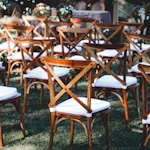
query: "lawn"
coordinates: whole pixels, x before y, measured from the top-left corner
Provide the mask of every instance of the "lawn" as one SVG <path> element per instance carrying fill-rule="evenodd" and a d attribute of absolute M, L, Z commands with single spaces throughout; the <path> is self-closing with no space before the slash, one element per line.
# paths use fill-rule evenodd
<path fill-rule="evenodd" d="M 1 120 L 3 123 L 3 132 L 5 147 L 1 148 L 3 150 L 47 150 L 49 141 L 49 129 L 50 131 L 49 120 L 50 120 L 48 107 L 49 99 L 48 91 L 46 88 L 45 91 L 43 104 L 44 105 L 40 106 L 39 101 L 39 92 L 34 89 L 33 88 L 28 96 L 28 100 L 27 111 L 24 115 L 25 127 L 26 127 L 27 137 L 23 138 L 22 133 L 19 127 L 19 120 L 15 118 L 17 118 L 16 114 L 12 105 L 6 105 L 1 114 Z M 111 104 L 110 123 L 110 137 L 112 150 L 141 150 L 142 134 L 142 126 L 141 121 L 137 121 L 137 114 L 134 100 L 130 94 L 128 100 L 129 111 L 130 123 L 132 130 L 127 132 L 125 129 L 124 112 L 119 100 L 115 97 L 110 97 L 109 100 Z M 69 130 L 68 121 L 67 121 L 60 124 L 54 138 L 53 150 L 70 150 L 69 143 Z M 101 119 L 96 120 L 93 128 L 93 150 L 106 150 L 105 137 L 105 133 Z M 82 128 L 76 123 L 76 128 L 75 132 L 74 143 L 72 150 L 88 150 L 88 144 L 87 139 Z M 10 86 L 14 86 L 17 87 L 19 92 L 23 93 L 23 87 L 20 86 L 18 77 L 13 76 L 15 77 L 11 77 Z M 84 87 L 81 82 L 78 87 L 79 89 Z M 146 150 L 150 149 L 149 145 Z M 23 94 L 22 96 L 22 103 L 23 101 Z"/>

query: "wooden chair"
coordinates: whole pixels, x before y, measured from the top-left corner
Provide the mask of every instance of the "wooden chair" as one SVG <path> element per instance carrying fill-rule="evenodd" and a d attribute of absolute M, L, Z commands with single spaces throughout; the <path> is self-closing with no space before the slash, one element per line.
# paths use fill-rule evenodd
<path fill-rule="evenodd" d="M 23 19 L 25 25 L 29 26 L 33 26 L 34 27 L 33 32 L 33 37 L 36 38 L 44 38 L 48 37 L 49 33 L 48 18 L 45 16 L 36 16 L 22 15 L 22 19 Z"/>
<path fill-rule="evenodd" d="M 150 63 L 149 57 L 150 51 L 150 45 L 149 40 L 150 42 L 150 36 L 144 35 L 134 33 L 130 33 L 126 35 L 128 42 L 130 45 L 129 66 L 129 71 L 128 69 L 129 73 L 130 73 L 138 77 L 140 77 L 140 75 L 141 75 L 139 70 L 138 69 L 138 64 L 145 64 L 149 65 Z"/>
<path fill-rule="evenodd" d="M 8 104 L 13 104 L 15 107 L 18 114 L 19 114 L 20 124 L 21 129 L 24 136 L 24 137 L 26 136 L 24 124 L 22 112 L 22 108 L 20 104 L 20 102 L 21 94 L 17 92 L 17 89 L 13 87 L 1 86 L 0 87 L 0 114 L 2 111 L 2 107 L 3 109 L 5 105 Z M 4 146 L 4 143 L 2 131 L 2 123 L 0 123 L 0 147 Z"/>
<path fill-rule="evenodd" d="M 6 85 L 9 85 L 10 74 L 15 70 L 15 74 L 17 70 L 18 72 L 19 70 L 20 76 L 20 85 L 22 85 L 22 58 L 16 38 L 20 37 L 29 38 L 29 39 L 32 38 L 33 34 L 33 28 L 32 26 L 12 25 L 4 25 L 5 30 L 6 34 L 7 43 L 8 47 L 7 52 L 8 65 L 7 74 Z M 28 43 L 24 43 L 24 46 L 27 48 L 29 48 L 29 44 Z M 18 70 L 15 69 L 18 68 Z"/>
<path fill-rule="evenodd" d="M 127 105 L 128 98 L 127 96 L 129 91 L 131 90 L 135 91 L 135 97 L 137 108 L 138 115 L 138 119 L 140 119 L 140 114 L 139 99 L 139 95 L 138 91 L 139 85 L 137 81 L 136 77 L 128 76 L 126 71 L 127 63 L 127 51 L 129 51 L 129 47 L 128 44 L 94 44 L 86 43 L 85 42 L 84 47 L 89 55 L 89 60 L 92 56 L 96 61 L 98 66 L 97 68 L 98 68 L 95 74 L 92 86 L 93 90 L 93 96 L 94 94 L 96 98 L 105 95 L 103 96 L 107 96 L 110 92 L 111 93 L 117 96 L 119 99 L 124 109 L 125 118 L 126 124 L 126 129 L 130 129 L 129 121 L 128 108 L 128 103 Z M 109 59 L 107 63 L 104 63 L 100 58 L 98 53 L 104 49 L 108 49 L 110 52 L 115 49 L 117 52 L 115 56 L 110 59 Z M 122 71 L 119 70 L 118 67 L 115 62 L 122 54 Z"/>
<path fill-rule="evenodd" d="M 79 123 L 83 128 L 84 129 L 87 136 L 89 145 L 89 149 L 92 150 L 92 129 L 95 118 L 102 117 L 103 115 L 105 122 L 106 135 L 107 145 L 107 149 L 109 150 L 110 148 L 109 135 L 109 121 L 108 117 L 110 110 L 110 103 L 106 101 L 92 98 L 91 95 L 92 71 L 95 66 L 96 66 L 95 62 L 89 61 L 68 60 L 64 59 L 53 58 L 53 59 L 47 57 L 43 57 L 42 60 L 46 66 L 48 74 L 49 85 L 50 95 L 50 101 L 49 106 L 51 118 L 51 123 L 49 150 L 52 150 L 54 132 L 55 132 L 58 125 L 61 122 L 69 119 L 70 121 L 70 143 L 72 146 L 73 142 L 74 132 L 74 128 L 75 122 Z M 81 70 L 78 74 L 69 81 L 67 82 L 63 82 L 54 72 L 53 67 L 55 66 L 59 66 L 77 69 L 77 68 Z M 72 89 L 76 82 L 85 77 L 86 78 L 88 83 L 87 87 L 85 87 L 85 90 L 87 90 L 87 94 L 85 91 L 85 98 L 84 95 L 80 96 L 78 91 L 75 93 Z M 58 83 L 57 84 L 60 88 L 60 90 L 55 92 L 54 81 Z M 62 97 L 65 93 L 67 98 L 67 99 Z M 68 94 L 69 98 L 67 96 Z"/>
<path fill-rule="evenodd" d="M 24 113 L 26 111 L 27 101 L 27 95 L 29 94 L 31 87 L 38 85 L 40 85 L 40 105 L 42 105 L 44 88 L 45 86 L 48 90 L 48 79 L 46 70 L 43 64 L 40 60 L 41 57 L 46 56 L 53 57 L 53 50 L 55 42 L 55 39 L 30 39 L 18 38 L 17 40 L 19 44 L 22 56 L 23 70 L 24 76 L 23 74 L 24 84 L 24 104 L 23 109 Z M 62 78 L 68 76 L 68 69 L 58 70 L 61 68 L 56 68 L 56 70 L 60 75 Z M 24 43 L 28 43 L 30 46 L 30 48 L 28 49 L 24 47 Z M 27 57 L 29 61 L 27 61 Z"/>
<path fill-rule="evenodd" d="M 142 116 L 143 132 L 143 134 L 142 149 L 146 148 L 149 142 L 150 138 L 150 133 L 149 135 L 150 127 L 150 113 L 149 109 L 148 94 L 148 90 L 147 85 L 149 85 L 150 81 L 150 66 L 142 64 L 140 64 L 139 63 L 138 68 L 140 71 L 142 75 L 142 81 L 141 79 L 142 85 L 142 105 L 143 105 L 142 109 L 143 107 L 142 111 L 143 109 Z"/>

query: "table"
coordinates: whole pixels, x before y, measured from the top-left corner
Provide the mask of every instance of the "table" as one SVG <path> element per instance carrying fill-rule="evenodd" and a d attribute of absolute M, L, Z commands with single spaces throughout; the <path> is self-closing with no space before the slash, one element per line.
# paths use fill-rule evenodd
<path fill-rule="evenodd" d="M 98 20 L 99 20 L 99 22 L 110 24 L 111 22 L 111 15 L 109 11 L 100 11 L 86 10 L 73 10 L 72 13 L 73 13 L 72 16 L 78 18 L 94 18 Z"/>

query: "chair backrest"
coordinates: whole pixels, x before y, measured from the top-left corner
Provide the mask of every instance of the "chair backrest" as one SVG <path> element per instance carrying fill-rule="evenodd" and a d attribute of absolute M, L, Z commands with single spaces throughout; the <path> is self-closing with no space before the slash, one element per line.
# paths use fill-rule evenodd
<path fill-rule="evenodd" d="M 6 35 L 6 37 L 8 45 L 8 55 L 10 55 L 19 48 L 18 45 L 16 38 L 20 37 L 25 38 L 31 39 L 33 36 L 33 28 L 32 26 L 16 25 L 11 25 L 5 24 L 4 27 Z"/>
<path fill-rule="evenodd" d="M 122 26 L 117 24 L 106 24 L 98 23 L 98 21 L 95 25 L 95 29 L 96 43 L 105 44 L 117 43 L 121 43 L 120 39 L 122 30 Z"/>
<path fill-rule="evenodd" d="M 126 73 L 127 61 L 127 51 L 129 51 L 129 47 L 128 44 L 99 44 L 85 43 L 83 47 L 85 48 L 89 56 L 89 59 L 93 59 L 97 62 L 98 68 L 96 73 L 94 77 L 93 78 L 94 80 L 98 78 L 100 76 L 104 74 L 112 75 L 115 79 L 119 81 L 123 86 L 126 86 L 126 79 L 127 71 Z M 106 49 L 110 51 L 115 49 L 117 52 L 114 56 L 114 57 L 109 58 L 107 63 L 103 63 L 105 62 L 101 60 L 98 54 L 98 53 Z M 115 64 L 116 60 L 120 60 L 120 56 L 122 59 L 122 72 L 116 69 L 113 69 L 112 70 L 112 66 L 114 66 L 113 68 L 115 68 L 114 64 Z M 119 75 L 123 75 L 123 77 L 122 79 L 117 76 Z"/>
<path fill-rule="evenodd" d="M 141 34 L 132 33 L 128 33 L 126 36 L 129 44 L 130 44 L 130 51 L 131 51 L 129 56 L 130 56 L 129 60 L 130 66 L 136 65 L 137 64 L 142 61 L 142 62 L 149 63 L 150 63 L 149 57 L 150 49 L 150 36 Z"/>
<path fill-rule="evenodd" d="M 44 69 L 45 71 L 45 69 L 42 62 L 41 63 L 40 59 L 42 56 L 46 56 L 53 57 L 53 48 L 55 43 L 55 39 L 29 39 L 21 38 L 17 38 L 17 41 L 19 45 L 21 51 L 22 57 L 23 68 L 23 72 L 25 73 L 29 70 L 31 70 L 36 67 L 40 67 Z M 27 48 L 23 45 L 26 43 L 27 43 L 31 46 L 28 48 Z"/>
<path fill-rule="evenodd" d="M 121 37 L 121 41 L 123 42 L 126 41 L 126 34 L 129 33 L 141 33 L 141 29 L 143 25 L 143 23 L 139 23 L 129 22 L 123 21 L 119 21 L 116 23 L 123 26 Z"/>
<path fill-rule="evenodd" d="M 60 43 L 59 34 L 57 30 L 55 29 L 59 26 L 64 26 L 69 27 L 73 24 L 69 22 L 59 22 L 48 20 L 49 32 L 49 37 L 52 37 L 56 38 L 57 43 Z"/>
<path fill-rule="evenodd" d="M 58 101 L 62 100 L 62 96 L 65 94 L 68 94 L 70 98 L 72 98 L 78 103 L 86 110 L 90 113 L 91 111 L 91 89 L 92 77 L 92 73 L 93 67 L 94 69 L 96 65 L 95 62 L 91 61 L 87 61 L 71 60 L 61 59 L 44 57 L 43 56 L 42 60 L 47 68 L 49 85 L 50 95 L 50 100 L 49 107 L 50 109 L 54 109 L 55 106 Z M 54 72 L 54 68 L 55 66 L 71 68 L 78 69 L 80 69 L 80 72 L 74 76 L 72 76 L 72 79 L 67 82 L 65 82 Z M 73 92 L 73 89 L 75 88 L 72 88 L 78 81 L 84 78 L 84 76 L 88 83 L 87 88 L 87 93 L 85 93 L 85 95 L 88 99 L 87 103 L 85 103 L 78 98 L 80 96 L 76 94 L 78 93 Z M 54 82 L 56 82 L 58 86 L 60 86 L 59 92 L 57 93 L 55 88 L 54 86 Z"/>
<path fill-rule="evenodd" d="M 23 19 L 25 25 L 29 26 L 33 26 L 34 28 L 33 32 L 35 37 L 47 37 L 49 35 L 48 30 L 49 32 L 48 19 L 46 16 L 36 16 L 22 15 L 22 19 Z"/>
<path fill-rule="evenodd" d="M 77 45 L 83 40 L 86 39 L 90 42 L 92 39 L 91 35 L 92 29 L 93 28 L 78 28 L 78 29 L 71 27 L 58 27 L 57 30 L 59 33 L 60 41 L 62 48 L 62 56 L 63 58 L 68 57 L 70 57 L 72 51 L 74 51 L 79 55 L 83 56 L 84 57 L 83 53 L 79 49 L 80 47 L 80 49 L 82 48 Z M 67 50 L 69 51 L 65 53 L 65 48 L 69 49 Z"/>
<path fill-rule="evenodd" d="M 88 18 L 72 18 L 74 17 L 70 18 L 70 22 L 72 23 L 73 27 L 78 28 L 87 27 L 91 28 L 91 26 L 94 26 L 97 21 L 96 19 Z"/>

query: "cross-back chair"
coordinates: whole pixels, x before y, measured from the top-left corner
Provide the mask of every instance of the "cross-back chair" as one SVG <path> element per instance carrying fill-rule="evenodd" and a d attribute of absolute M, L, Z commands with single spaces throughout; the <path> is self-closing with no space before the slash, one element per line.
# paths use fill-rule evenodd
<path fill-rule="evenodd" d="M 74 132 L 74 128 L 75 122 L 79 123 L 83 128 L 85 131 L 86 135 L 88 139 L 89 149 L 92 150 L 92 129 L 95 118 L 101 117 L 101 114 L 104 118 L 105 122 L 104 126 L 106 130 L 106 134 L 107 148 L 109 150 L 110 148 L 109 133 L 109 120 L 108 116 L 110 111 L 110 103 L 106 101 L 98 99 L 92 98 L 91 95 L 92 72 L 96 65 L 96 63 L 91 61 L 68 60 L 64 59 L 52 58 L 44 57 L 42 60 L 46 66 L 48 74 L 49 87 L 50 93 L 50 98 L 49 107 L 51 119 L 51 123 L 49 150 L 51 150 L 52 149 L 54 134 L 59 123 L 66 120 L 70 119 L 70 143 L 72 146 L 73 142 Z M 71 80 L 67 82 L 62 81 L 55 73 L 53 69 L 54 66 L 59 66 L 77 69 L 80 69 L 80 72 L 74 76 L 73 75 Z M 83 78 L 87 79 L 87 85 L 85 88 L 85 97 L 84 95 L 80 96 L 81 92 L 74 92 L 73 87 L 77 81 L 84 79 Z M 56 91 L 54 86 L 54 82 L 57 82 L 58 87 L 60 88 L 59 91 Z M 65 98 L 62 97 L 66 94 Z M 86 121 L 86 123 L 83 122 Z"/>
<path fill-rule="evenodd" d="M 18 93 L 17 89 L 15 87 L 1 86 L 0 87 L 0 113 L 2 113 L 2 109 L 8 104 L 12 104 L 14 105 L 17 112 L 19 116 L 20 121 L 20 125 L 22 132 L 25 138 L 26 135 L 24 123 L 23 118 L 22 111 L 21 102 L 20 104 L 21 95 L 22 94 Z M 2 121 L 0 124 L 0 147 L 3 147 L 4 145 L 3 135 L 2 128 Z"/>
<path fill-rule="evenodd" d="M 82 56 L 83 58 L 85 57 L 82 52 L 82 48 L 80 44 L 81 41 L 86 39 L 86 41 L 87 39 L 90 43 L 92 39 L 91 35 L 92 29 L 92 24 L 90 27 L 86 28 L 79 28 L 77 29 L 73 27 L 58 27 L 57 29 L 58 33 L 59 31 L 60 43 L 62 45 L 58 46 L 60 50 L 61 47 L 61 52 L 60 52 L 63 58 L 67 57 L 71 57 L 74 53 L 75 54 Z"/>
<path fill-rule="evenodd" d="M 36 38 L 44 38 L 48 37 L 49 33 L 48 18 L 45 16 L 34 16 L 26 15 L 22 15 L 22 19 L 23 19 L 25 25 L 29 26 L 33 26 L 34 27 L 33 32 L 33 37 Z"/>
<path fill-rule="evenodd" d="M 150 117 L 149 104 L 148 99 L 149 101 L 148 93 L 150 81 L 150 66 L 144 64 L 140 64 L 139 63 L 138 68 L 140 71 L 142 75 L 141 79 L 142 77 L 141 83 L 142 81 L 141 85 L 142 83 L 142 107 L 143 105 L 142 110 L 142 120 L 143 128 L 142 149 L 146 148 L 149 142 L 150 138 L 150 133 L 149 135 L 150 127 Z"/>
<path fill-rule="evenodd" d="M 16 73 L 16 67 L 18 68 L 20 75 L 20 85 L 22 85 L 22 58 L 16 38 L 20 37 L 29 38 L 29 39 L 32 38 L 33 34 L 33 28 L 32 26 L 16 25 L 4 25 L 6 36 L 8 48 L 7 53 L 8 64 L 7 73 L 6 85 L 9 85 L 9 82 L 11 71 L 12 73 L 14 69 Z M 29 44 L 28 43 L 24 43 L 24 46 L 27 48 L 29 48 Z"/>
<path fill-rule="evenodd" d="M 128 92 L 131 90 L 135 91 L 135 97 L 137 110 L 138 114 L 138 118 L 140 119 L 140 115 L 139 98 L 138 91 L 139 85 L 137 81 L 136 77 L 128 76 L 126 71 L 127 67 L 127 51 L 129 51 L 129 47 L 128 44 L 95 44 L 85 43 L 84 46 L 89 56 L 89 60 L 92 56 L 96 61 L 98 66 L 94 77 L 93 78 L 93 82 L 92 86 L 93 90 L 93 94 L 96 98 L 100 96 L 105 96 L 103 97 L 107 98 L 108 94 L 112 93 L 118 97 L 124 109 L 124 112 L 126 124 L 126 129 L 130 129 L 129 119 L 128 110 Z M 111 52 L 114 48 L 117 52 L 115 56 L 114 54 L 114 57 L 110 58 L 107 63 L 105 63 L 100 59 L 99 52 L 103 50 L 103 49 L 107 49 Z M 117 63 L 113 63 L 121 56 L 122 56 L 122 71 L 119 70 L 118 65 L 115 64 Z"/>
<path fill-rule="evenodd" d="M 55 39 L 30 39 L 18 38 L 17 40 L 19 44 L 22 56 L 23 70 L 24 76 L 23 74 L 24 84 L 24 104 L 23 109 L 24 113 L 26 111 L 27 101 L 27 95 L 29 94 L 30 90 L 33 86 L 40 85 L 40 105 L 42 105 L 43 97 L 44 87 L 48 88 L 48 84 L 47 86 L 48 80 L 47 73 L 45 68 L 43 64 L 40 60 L 41 57 L 45 56 L 54 57 L 53 54 L 53 50 L 55 42 Z M 58 68 L 55 69 L 55 70 L 62 78 L 68 76 L 69 71 L 67 70 L 69 69 L 62 68 L 64 69 Z M 30 48 L 28 49 L 24 47 L 24 43 L 28 43 L 30 46 Z M 29 61 L 25 61 L 28 60 L 24 58 L 28 57 L 31 60 Z"/>
<path fill-rule="evenodd" d="M 140 77 L 140 71 L 138 69 L 138 64 L 145 64 L 149 65 L 150 63 L 149 57 L 150 51 L 150 36 L 141 34 L 130 33 L 126 35 L 128 42 L 130 45 L 129 65 L 130 67 L 128 71 L 132 74 L 133 74 L 138 77 Z"/>

